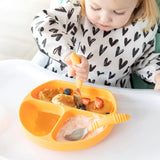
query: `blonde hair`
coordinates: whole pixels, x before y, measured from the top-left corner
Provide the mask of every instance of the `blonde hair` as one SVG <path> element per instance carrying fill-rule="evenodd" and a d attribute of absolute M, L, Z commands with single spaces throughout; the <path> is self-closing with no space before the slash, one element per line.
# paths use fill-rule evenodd
<path fill-rule="evenodd" d="M 157 5 L 156 0 L 139 0 L 138 4 L 134 11 L 133 12 L 131 17 L 128 23 L 126 24 L 129 24 L 138 20 L 139 21 L 143 21 L 148 19 L 148 25 L 147 25 L 145 30 L 148 30 L 149 29 L 158 22 L 159 22 L 160 17 L 159 10 L 158 6 Z M 79 0 L 80 3 L 82 8 L 81 11 L 81 15 L 84 16 L 85 16 L 85 0 Z"/>

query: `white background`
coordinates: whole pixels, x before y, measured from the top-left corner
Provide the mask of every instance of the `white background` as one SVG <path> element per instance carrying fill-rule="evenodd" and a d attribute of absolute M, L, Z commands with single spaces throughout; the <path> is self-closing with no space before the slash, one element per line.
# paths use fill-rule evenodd
<path fill-rule="evenodd" d="M 33 39 L 31 32 L 31 26 L 30 28 L 33 19 L 37 13 L 44 9 L 46 9 L 50 7 L 50 0 L 0 0 L 0 60 L 6 59 L 17 58 L 24 59 L 28 59 L 30 60 L 34 56 L 38 49 L 34 40 Z M 57 5 L 59 2 L 59 0 L 53 0 L 52 5 Z"/>

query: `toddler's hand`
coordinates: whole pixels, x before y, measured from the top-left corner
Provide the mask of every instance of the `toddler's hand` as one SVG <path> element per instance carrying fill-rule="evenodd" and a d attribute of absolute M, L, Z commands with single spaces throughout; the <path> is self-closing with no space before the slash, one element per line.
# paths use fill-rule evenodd
<path fill-rule="evenodd" d="M 69 55 L 65 58 L 65 62 L 68 66 L 68 70 L 70 75 L 72 76 L 76 76 L 77 78 L 78 79 L 83 82 L 86 82 L 88 78 L 89 70 L 89 66 L 88 61 L 84 56 L 80 55 L 77 55 L 80 57 L 81 61 L 81 63 L 76 65 L 74 65 L 72 64 L 70 55 Z"/>
<path fill-rule="evenodd" d="M 155 75 L 155 85 L 154 90 L 159 91 L 160 91 L 160 73 L 159 73 Z"/>

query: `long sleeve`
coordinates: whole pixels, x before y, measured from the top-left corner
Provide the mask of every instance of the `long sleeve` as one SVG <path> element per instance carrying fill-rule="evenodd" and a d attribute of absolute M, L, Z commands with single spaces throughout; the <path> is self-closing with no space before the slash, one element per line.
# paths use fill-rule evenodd
<path fill-rule="evenodd" d="M 57 8 L 53 9 L 44 10 L 37 15 L 34 19 L 33 21 L 31 31 L 32 29 L 33 36 L 41 52 L 58 61 L 61 60 L 63 61 L 64 57 L 68 54 L 72 52 L 74 49 L 74 45 L 72 39 L 72 35 L 73 37 L 76 33 L 77 31 L 78 19 L 79 21 L 78 17 L 81 8 L 80 5 L 74 4 L 68 1 Z"/>
<path fill-rule="evenodd" d="M 155 83 L 154 78 L 157 73 L 160 73 L 160 54 L 156 53 L 154 53 L 155 49 L 155 36 L 157 30 L 157 26 L 153 26 L 150 31 L 144 32 L 144 37 L 146 34 L 150 34 L 152 32 L 151 36 L 148 36 L 148 40 L 142 44 L 144 45 L 142 47 L 143 56 L 138 59 L 134 64 L 133 69 L 140 77 L 146 81 L 150 82 L 151 83 Z M 154 32 L 155 34 L 153 34 Z"/>

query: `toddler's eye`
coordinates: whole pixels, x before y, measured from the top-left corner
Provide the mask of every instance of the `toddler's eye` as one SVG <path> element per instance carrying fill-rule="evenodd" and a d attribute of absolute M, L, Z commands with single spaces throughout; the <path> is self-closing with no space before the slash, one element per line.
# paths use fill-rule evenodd
<path fill-rule="evenodd" d="M 124 12 L 113 11 L 115 14 L 120 15 L 124 15 L 126 13 Z"/>
<path fill-rule="evenodd" d="M 94 6 L 91 6 L 91 9 L 97 11 L 101 10 L 102 9 Z"/>

